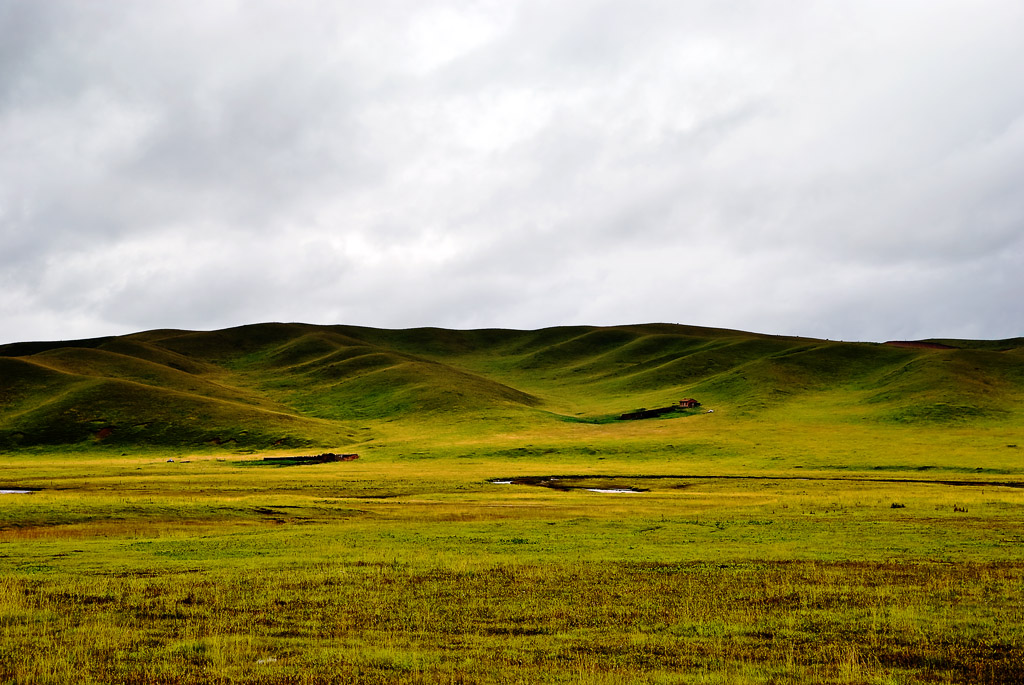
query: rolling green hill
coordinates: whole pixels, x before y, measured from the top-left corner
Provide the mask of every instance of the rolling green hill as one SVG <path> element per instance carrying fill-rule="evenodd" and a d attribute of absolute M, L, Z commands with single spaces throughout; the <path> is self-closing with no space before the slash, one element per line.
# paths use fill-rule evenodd
<path fill-rule="evenodd" d="M 837 342 L 665 324 L 606 327 L 561 327 L 530 331 L 496 329 L 460 331 L 429 328 L 398 330 L 295 324 L 261 324 L 210 332 L 161 330 L 81 341 L 20 343 L 0 347 L 0 448 L 8 450 L 35 446 L 259 449 L 348 445 L 369 441 L 386 423 L 479 423 L 479 431 L 494 430 L 495 418 L 518 425 L 605 420 L 636 408 L 665 406 L 683 397 L 697 397 L 704 405 L 737 417 L 827 422 L 872 422 L 917 425 L 1019 422 L 1024 414 L 1024 338 L 999 341 L 932 341 L 932 346 Z"/>

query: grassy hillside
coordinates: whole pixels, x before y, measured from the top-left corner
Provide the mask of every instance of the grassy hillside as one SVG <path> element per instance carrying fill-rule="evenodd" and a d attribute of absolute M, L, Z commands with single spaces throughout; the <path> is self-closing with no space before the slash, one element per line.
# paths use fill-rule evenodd
<path fill-rule="evenodd" d="M 848 422 L 917 425 L 1014 422 L 1024 411 L 1024 347 L 1021 339 L 998 341 L 944 341 L 931 347 L 836 342 L 664 324 L 607 327 L 561 327 L 532 331 L 494 329 L 462 331 L 429 328 L 400 330 L 294 324 L 261 324 L 210 332 L 163 330 L 64 343 L 20 343 L 0 347 L 0 447 L 7 449 L 45 445 L 195 448 L 199 446 L 262 449 L 299 446 L 339 447 L 367 441 L 384 423 L 473 424 L 477 433 L 502 429 L 493 423 L 527 426 L 567 420 L 600 421 L 637 408 L 664 406 L 688 395 L 734 417 L 837 423 Z"/>
<path fill-rule="evenodd" d="M 1024 683 L 1024 350 L 1019 341 L 933 341 L 932 346 L 847 343 L 668 325 L 465 331 L 267 324 L 210 332 L 164 330 L 68 343 L 24 343 L 0 348 L 0 682 L 35 683 L 652 683 Z M 623 411 L 666 406 L 688 396 L 703 402 L 699 410 L 634 421 L 617 420 Z M 263 460 L 315 451 L 358 452 L 347 461 Z"/>

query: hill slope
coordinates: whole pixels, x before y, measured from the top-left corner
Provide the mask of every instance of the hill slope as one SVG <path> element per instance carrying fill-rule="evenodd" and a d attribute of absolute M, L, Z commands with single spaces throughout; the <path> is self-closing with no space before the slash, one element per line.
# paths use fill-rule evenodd
<path fill-rule="evenodd" d="M 530 331 L 494 329 L 461 331 L 428 328 L 400 330 L 297 324 L 261 324 L 210 332 L 166 330 L 63 343 L 41 342 L 0 346 L 0 449 L 40 445 L 126 445 L 194 448 L 200 445 L 257 448 L 324 445 L 341 446 L 367 439 L 375 426 L 387 421 L 471 421 L 497 416 L 533 421 L 601 419 L 640 407 L 664 406 L 688 395 L 734 415 L 767 418 L 784 413 L 826 421 L 864 420 L 903 423 L 1004 422 L 1024 415 L 1024 341 L 937 341 L 929 346 L 846 343 L 664 324 L 606 327 L 561 327 Z"/>

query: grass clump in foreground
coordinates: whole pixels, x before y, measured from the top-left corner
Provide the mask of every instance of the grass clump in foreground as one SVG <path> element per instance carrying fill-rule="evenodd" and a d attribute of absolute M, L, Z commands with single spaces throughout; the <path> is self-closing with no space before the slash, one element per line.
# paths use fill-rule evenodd
<path fill-rule="evenodd" d="M 136 574 L 47 580 L 6 577 L 0 587 L 5 606 L 5 677 L 26 681 L 101 682 L 720 682 L 1020 682 L 1022 568 L 1013 564 L 977 563 L 963 565 L 795 562 L 711 564 L 609 563 L 504 564 L 464 569 L 404 562 L 333 562 L 292 569 Z"/>

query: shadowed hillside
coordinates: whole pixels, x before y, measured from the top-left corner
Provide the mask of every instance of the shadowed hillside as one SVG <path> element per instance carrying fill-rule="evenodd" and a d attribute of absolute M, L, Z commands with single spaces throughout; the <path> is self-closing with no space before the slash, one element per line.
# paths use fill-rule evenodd
<path fill-rule="evenodd" d="M 321 445 L 340 446 L 367 440 L 381 421 L 446 422 L 517 416 L 519 422 L 605 420 L 638 407 L 664 406 L 688 395 L 736 417 L 770 418 L 781 415 L 820 421 L 867 421 L 922 424 L 1012 420 L 1024 409 L 1024 350 L 1021 339 L 998 341 L 931 341 L 932 345 L 847 343 L 664 324 L 607 327 L 561 327 L 530 331 L 494 329 L 462 331 L 429 328 L 400 330 L 294 324 L 261 324 L 210 332 L 165 330 L 71 342 L 34 342 L 0 346 L 0 446 L 6 449 L 42 445 L 266 448 Z"/>

